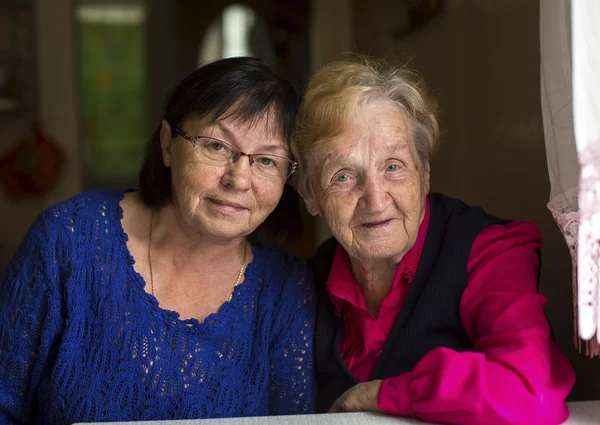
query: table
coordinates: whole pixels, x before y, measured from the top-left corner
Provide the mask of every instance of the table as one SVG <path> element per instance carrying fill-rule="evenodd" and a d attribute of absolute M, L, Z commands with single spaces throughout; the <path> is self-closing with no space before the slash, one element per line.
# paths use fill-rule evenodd
<path fill-rule="evenodd" d="M 338 413 L 336 414 L 322 414 L 291 416 L 254 417 L 240 418 L 208 419 L 165 421 L 145 421 L 135 422 L 135 425 L 420 425 L 425 423 L 415 419 L 394 417 L 382 414 L 372 413 Z M 584 402 L 574 402 L 568 403 L 570 411 L 570 417 L 563 425 L 600 425 L 600 400 Z M 94 425 L 132 425 L 132 422 L 105 422 Z"/>

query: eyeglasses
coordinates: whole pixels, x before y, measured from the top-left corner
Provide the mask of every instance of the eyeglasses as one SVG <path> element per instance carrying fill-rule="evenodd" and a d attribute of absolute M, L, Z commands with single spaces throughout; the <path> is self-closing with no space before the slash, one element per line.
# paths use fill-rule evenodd
<path fill-rule="evenodd" d="M 178 135 L 192 143 L 194 150 L 199 157 L 215 165 L 227 165 L 236 162 L 242 156 L 247 156 L 252 170 L 262 176 L 269 178 L 278 178 L 284 181 L 293 174 L 296 169 L 298 164 L 294 161 L 282 156 L 271 154 L 248 154 L 225 142 L 214 138 L 203 136 L 191 136 L 180 129 L 174 127 L 173 130 Z"/>

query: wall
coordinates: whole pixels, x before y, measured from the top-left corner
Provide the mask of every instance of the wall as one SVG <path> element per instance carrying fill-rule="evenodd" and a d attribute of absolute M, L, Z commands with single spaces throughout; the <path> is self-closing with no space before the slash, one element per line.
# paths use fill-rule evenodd
<path fill-rule="evenodd" d="M 10 202 L 0 192 L 0 272 L 5 267 L 32 222 L 43 209 L 56 202 L 68 198 L 84 189 L 80 157 L 79 114 L 78 109 L 77 40 L 74 16 L 75 0 L 32 0 L 30 10 L 33 27 L 30 36 L 35 38 L 35 48 L 29 52 L 37 66 L 38 109 L 35 115 L 41 122 L 46 133 L 62 146 L 67 156 L 66 167 L 55 188 L 46 196 L 30 199 L 17 203 Z M 170 4 L 159 0 L 147 0 L 147 13 L 148 27 L 160 28 L 164 31 L 147 31 L 147 102 L 146 106 L 147 122 L 146 133 L 150 134 L 156 128 L 164 98 L 176 81 L 175 64 L 176 57 L 173 10 Z M 0 130 L 3 135 L 0 145 L 0 154 L 11 147 L 28 129 L 29 120 L 11 117 L 6 119 L 0 119 Z M 0 37 L 8 33 L 0 32 Z"/>
<path fill-rule="evenodd" d="M 9 150 L 29 131 L 29 123 L 38 118 L 37 67 L 37 59 L 35 55 L 35 41 L 32 34 L 32 29 L 34 25 L 33 1 L 25 1 L 18 4 L 14 2 L 9 2 L 0 9 L 0 36 L 0 65 L 9 66 L 17 82 L 17 110 L 0 112 L 0 156 Z M 24 227 L 28 225 L 31 218 L 31 212 L 37 210 L 38 199 L 17 205 L 9 202 L 3 191 L 0 191 L 0 271 L 8 260 L 14 249 L 17 240 L 22 237 Z"/>
<path fill-rule="evenodd" d="M 56 187 L 46 196 L 30 199 L 17 203 L 11 202 L 0 192 L 0 271 L 5 267 L 29 226 L 42 209 L 79 191 L 81 187 L 81 180 L 78 156 L 78 138 L 76 96 L 76 83 L 72 9 L 71 0 L 34 0 L 30 10 L 32 22 L 29 36 L 34 38 L 33 49 L 26 53 L 35 57 L 38 74 L 38 81 L 34 82 L 38 89 L 38 111 L 24 118 L 18 117 L 10 117 L 0 120 L 0 131 L 3 135 L 0 144 L 0 152 L 6 151 L 21 137 L 27 132 L 32 118 L 39 119 L 46 134 L 57 141 L 66 153 L 66 165 Z M 0 32 L 1 37 L 7 32 Z"/>
<path fill-rule="evenodd" d="M 544 244 L 540 290 L 549 297 L 547 313 L 555 331 L 557 341 L 576 368 L 578 378 L 572 399 L 600 399 L 600 359 L 590 360 L 576 352 L 573 342 L 573 318 L 570 258 L 564 241 L 546 207 L 550 191 L 546 161 L 540 101 L 539 5 L 537 0 L 454 0 L 444 2 L 445 7 L 440 14 L 422 28 L 398 38 L 391 37 L 398 2 L 381 0 L 355 0 L 356 45 L 359 52 L 377 55 L 413 58 L 412 63 L 421 72 L 440 101 L 443 134 L 440 149 L 432 165 L 432 191 L 442 192 L 482 206 L 500 217 L 532 220 L 542 229 Z"/>

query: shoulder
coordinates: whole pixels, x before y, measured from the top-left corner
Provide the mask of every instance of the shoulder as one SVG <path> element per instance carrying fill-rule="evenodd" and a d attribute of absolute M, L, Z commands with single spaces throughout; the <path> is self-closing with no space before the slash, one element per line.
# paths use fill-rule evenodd
<path fill-rule="evenodd" d="M 480 206 L 470 205 L 461 200 L 434 193 L 429 195 L 432 215 L 436 215 L 439 221 L 440 216 L 444 218 L 446 226 L 453 225 L 460 228 L 472 227 L 476 237 L 474 243 L 478 245 L 498 245 L 505 246 L 526 244 L 531 243 L 540 247 L 542 238 L 540 228 L 531 221 L 505 219 L 492 215 Z"/>
<path fill-rule="evenodd" d="M 53 244 L 64 243 L 66 239 L 71 239 L 79 237 L 86 227 L 98 222 L 101 216 L 105 223 L 109 223 L 111 217 L 116 217 L 115 212 L 123 195 L 123 191 L 86 191 L 50 206 L 43 211 L 30 226 L 27 237 L 31 240 L 46 244 Z"/>
<path fill-rule="evenodd" d="M 106 204 L 111 198 L 116 199 L 116 192 L 104 191 L 88 191 L 73 196 L 67 199 L 54 204 L 48 207 L 39 214 L 29 228 L 30 233 L 46 230 L 56 232 L 69 231 L 73 232 L 73 224 L 77 221 L 78 217 L 84 216 L 89 210 L 94 208 L 98 210 L 102 209 L 102 203 Z"/>
<path fill-rule="evenodd" d="M 491 223 L 507 221 L 490 214 L 483 208 L 477 205 L 471 205 L 459 199 L 450 197 L 437 193 L 430 193 L 428 196 L 432 217 L 443 217 L 446 221 L 450 220 L 460 222 L 460 221 L 469 222 L 474 220 L 481 221 L 486 221 Z"/>
<path fill-rule="evenodd" d="M 125 192 L 121 190 L 91 190 L 89 191 L 84 191 L 56 204 L 51 208 L 69 210 L 82 211 L 91 210 L 95 211 L 97 210 L 102 211 L 112 206 L 118 205 L 125 195 Z"/>
<path fill-rule="evenodd" d="M 255 246 L 254 249 L 255 256 L 259 258 L 264 267 L 267 274 L 275 276 L 285 276 L 310 274 L 310 268 L 307 261 L 292 255 L 281 247 L 276 245 L 270 246 Z"/>
<path fill-rule="evenodd" d="M 313 326 L 316 309 L 316 297 L 313 276 L 310 266 L 306 261 L 291 255 L 280 248 L 268 247 L 255 249 L 263 266 L 263 280 L 260 293 L 261 312 L 273 318 L 268 320 L 272 323 L 271 330 L 279 335 L 283 334 L 287 335 L 296 334 L 299 330 L 298 325 L 303 329 L 308 325 Z"/>
<path fill-rule="evenodd" d="M 48 207 L 41 216 L 52 217 L 59 220 L 65 220 L 74 222 L 87 216 L 93 215 L 108 216 L 108 212 L 118 207 L 120 201 L 124 195 L 124 191 L 108 190 L 96 190 L 94 191 L 88 191 L 77 194 L 65 200 Z"/>
<path fill-rule="evenodd" d="M 530 221 L 520 220 L 512 221 L 491 225 L 482 230 L 478 236 L 476 241 L 489 243 L 500 242 L 507 242 L 510 244 L 514 244 L 533 243 L 537 245 L 541 248 L 542 242 L 542 234 L 540 228 L 534 223 Z"/>
<path fill-rule="evenodd" d="M 511 222 L 496 224 L 488 226 L 481 231 L 477 236 L 472 246 L 469 261 L 469 269 L 474 269 L 479 265 L 488 264 L 493 261 L 503 258 L 514 267 L 522 263 L 532 263 L 537 266 L 539 262 L 542 245 L 542 235 L 538 226 L 529 221 L 511 221 Z"/>
<path fill-rule="evenodd" d="M 538 227 L 533 222 L 522 220 L 513 221 L 509 219 L 500 218 L 489 213 L 480 206 L 474 205 L 470 205 L 459 199 L 448 197 L 441 194 L 433 193 L 428 195 L 430 202 L 432 213 L 445 215 L 448 220 L 452 219 L 461 224 L 465 224 L 474 221 L 481 221 L 483 225 L 476 239 L 488 239 L 492 240 L 502 238 L 513 238 L 517 240 L 523 239 L 536 239 L 541 241 L 541 233 Z"/>
<path fill-rule="evenodd" d="M 467 249 L 467 253 L 474 241 L 483 230 L 489 226 L 510 223 L 510 221 L 493 215 L 489 213 L 482 207 L 470 205 L 461 200 L 449 197 L 439 194 L 429 194 L 428 196 L 430 203 L 430 223 L 428 233 L 428 239 L 437 238 L 436 243 L 440 242 L 444 240 L 453 245 L 459 243 Z"/>
<path fill-rule="evenodd" d="M 254 249 L 255 256 L 262 266 L 264 279 L 263 285 L 265 289 L 271 289 L 283 296 L 294 296 L 303 295 L 306 293 L 312 293 L 314 289 L 313 276 L 312 271 L 307 261 L 291 255 L 282 248 L 277 246 L 256 246 Z"/>

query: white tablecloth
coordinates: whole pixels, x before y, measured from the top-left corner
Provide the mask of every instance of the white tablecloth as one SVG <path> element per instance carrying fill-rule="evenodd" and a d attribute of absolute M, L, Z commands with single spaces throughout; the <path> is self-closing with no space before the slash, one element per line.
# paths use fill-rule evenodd
<path fill-rule="evenodd" d="M 369 413 L 340 413 L 338 414 L 330 414 L 287 416 L 256 417 L 240 418 L 183 420 L 175 421 L 144 421 L 134 423 L 138 425 L 410 425 L 423 424 L 423 422 L 414 419 L 393 417 L 388 415 Z M 569 403 L 570 417 L 564 425 L 600 425 L 600 400 L 596 401 Z M 106 422 L 98 425 L 124 425 L 126 422 Z"/>

